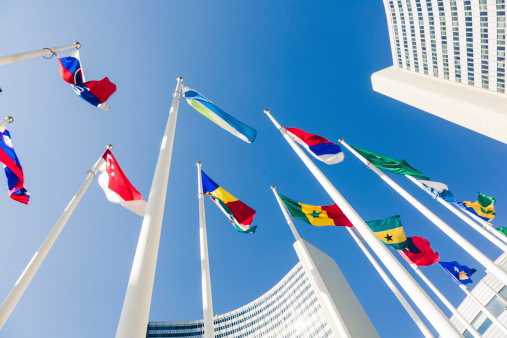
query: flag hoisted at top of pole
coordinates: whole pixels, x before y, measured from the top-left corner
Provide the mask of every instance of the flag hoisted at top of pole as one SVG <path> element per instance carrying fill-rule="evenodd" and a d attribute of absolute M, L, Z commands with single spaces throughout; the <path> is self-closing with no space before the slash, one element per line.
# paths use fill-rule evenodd
<path fill-rule="evenodd" d="M 15 54 L 3 56 L 0 57 L 0 66 L 17 62 L 33 58 L 40 57 L 46 55 L 53 55 L 58 52 L 74 48 L 80 48 L 81 44 L 77 42 L 72 43 L 74 44 L 57 47 L 48 48 L 44 48 L 40 50 L 29 52 Z"/>
<path fill-rule="evenodd" d="M 290 137 L 304 148 L 317 159 L 327 164 L 336 164 L 342 162 L 344 159 L 344 154 L 339 145 L 336 144 L 320 136 L 308 133 L 298 128 L 290 128 L 284 127 Z"/>
<path fill-rule="evenodd" d="M 287 134 L 285 130 L 271 115 L 268 109 L 263 111 L 270 119 L 275 126 L 281 133 L 285 139 L 333 200 L 344 213 L 372 249 L 423 313 L 437 331 L 444 337 L 462 337 L 446 316 L 403 267 L 401 264 L 376 236 L 363 220 L 305 153 Z"/>

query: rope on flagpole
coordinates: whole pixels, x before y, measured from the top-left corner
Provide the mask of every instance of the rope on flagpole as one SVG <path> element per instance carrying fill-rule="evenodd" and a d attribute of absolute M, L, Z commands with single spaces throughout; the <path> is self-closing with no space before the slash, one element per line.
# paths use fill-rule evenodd
<path fill-rule="evenodd" d="M 52 56 L 57 56 L 56 51 L 55 53 L 52 49 L 48 48 L 44 48 L 42 49 L 46 49 L 48 50 L 52 53 L 50 57 L 46 57 L 43 55 L 41 56 L 45 59 L 50 59 L 54 57 Z"/>

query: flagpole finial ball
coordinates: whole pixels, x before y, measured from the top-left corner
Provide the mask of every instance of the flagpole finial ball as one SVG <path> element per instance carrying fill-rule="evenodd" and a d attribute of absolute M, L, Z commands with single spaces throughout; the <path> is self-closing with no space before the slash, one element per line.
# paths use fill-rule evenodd
<path fill-rule="evenodd" d="M 8 118 L 10 124 L 11 123 L 14 121 L 14 118 L 11 116 L 6 117 Z"/>
<path fill-rule="evenodd" d="M 341 143 L 345 140 L 342 138 L 341 138 L 337 141 L 340 143 Z"/>
<path fill-rule="evenodd" d="M 76 41 L 76 42 L 73 43 L 75 44 L 77 49 L 81 48 L 81 44 L 80 43 Z"/>
<path fill-rule="evenodd" d="M 202 164 L 201 162 L 197 162 L 196 164 L 199 168 L 200 166 L 201 168 Z"/>
<path fill-rule="evenodd" d="M 105 147 L 107 147 L 107 149 L 112 150 L 113 149 L 113 145 L 109 144 Z"/>
<path fill-rule="evenodd" d="M 178 79 L 177 80 L 181 82 L 183 82 L 183 77 L 178 77 Z"/>
<path fill-rule="evenodd" d="M 275 188 L 275 186 L 271 186 L 271 189 L 274 190 Z"/>
<path fill-rule="evenodd" d="M 264 112 L 266 114 L 270 113 L 269 109 L 265 109 Z"/>

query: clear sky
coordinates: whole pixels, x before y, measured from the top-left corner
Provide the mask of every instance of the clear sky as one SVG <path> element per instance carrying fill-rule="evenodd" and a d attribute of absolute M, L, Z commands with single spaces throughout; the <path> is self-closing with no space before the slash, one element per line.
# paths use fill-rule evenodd
<path fill-rule="evenodd" d="M 150 315 L 151 322 L 202 319 L 200 275 L 196 162 L 202 161 L 204 170 L 215 182 L 258 211 L 254 223 L 258 228 L 254 235 L 239 234 L 211 201 L 205 200 L 214 314 L 228 312 L 256 299 L 278 282 L 298 261 L 292 246 L 294 240 L 269 187 L 275 184 L 279 192 L 305 204 L 330 205 L 332 201 L 263 113 L 267 107 L 282 125 L 301 128 L 334 141 L 343 137 L 349 144 L 407 161 L 430 178 L 447 184 L 459 199 L 475 201 L 479 191 L 498 198 L 495 226 L 507 226 L 506 145 L 465 129 L 372 91 L 370 74 L 392 64 L 385 14 L 382 1 L 194 1 L 155 0 L 142 2 L 29 0 L 3 2 L 0 14 L 0 56 L 81 42 L 81 58 L 87 80 L 98 80 L 107 75 L 119 88 L 108 102 L 112 108 L 108 113 L 81 100 L 61 78 L 56 57 L 46 61 L 43 57 L 0 67 L 0 111 L 15 118 L 9 129 L 32 197 L 28 207 L 8 198 L 6 182 L 0 176 L 0 213 L 0 301 L 4 299 L 86 176 L 86 171 L 98 160 L 108 143 L 114 144 L 113 153 L 127 176 L 144 197 L 148 196 L 177 77 L 184 76 L 184 84 L 202 93 L 230 114 L 258 130 L 257 140 L 250 145 L 223 131 L 181 100 Z M 114 337 L 116 330 L 143 219 L 118 205 L 109 203 L 97 183 L 93 182 L 1 332 L 0 337 L 39 337 L 64 338 Z M 316 163 L 366 222 L 400 214 L 407 236 L 425 236 L 444 261 L 456 260 L 479 270 L 472 278 L 478 280 L 486 274 L 479 264 L 356 159 L 345 150 L 345 162 L 332 166 Z M 316 228 L 296 220 L 299 234 L 335 259 L 382 338 L 422 335 L 346 231 L 338 227 Z M 401 175 L 388 174 L 493 260 L 502 253 Z M 465 296 L 437 265 L 421 269 L 456 307 Z M 445 314 L 451 313 L 437 300 Z"/>

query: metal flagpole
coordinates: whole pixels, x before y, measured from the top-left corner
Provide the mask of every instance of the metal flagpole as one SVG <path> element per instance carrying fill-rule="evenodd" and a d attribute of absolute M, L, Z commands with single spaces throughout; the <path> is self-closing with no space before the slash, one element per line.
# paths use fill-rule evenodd
<path fill-rule="evenodd" d="M 80 42 L 74 42 L 73 44 L 59 47 L 47 48 L 35 51 L 22 53 L 3 56 L 0 56 L 0 66 L 17 62 L 46 55 L 65 50 L 75 48 L 80 48 Z"/>
<path fill-rule="evenodd" d="M 495 245 L 503 251 L 507 253 L 507 244 L 501 241 L 491 233 L 484 228 L 481 227 L 476 223 L 455 208 L 448 202 L 437 195 L 436 200 L 473 228 Z M 407 178 L 423 190 L 429 194 L 433 196 L 428 190 L 424 188 L 423 184 L 413 177 L 408 175 L 405 175 Z"/>
<path fill-rule="evenodd" d="M 456 231 L 438 217 L 421 203 L 392 180 L 375 166 L 369 162 L 351 147 L 342 139 L 338 141 L 349 150 L 370 169 L 375 173 L 426 217 L 459 245 L 492 273 L 505 284 L 507 284 L 507 273 L 499 267 L 491 260 L 463 237 Z"/>
<path fill-rule="evenodd" d="M 364 221 L 331 183 L 322 173 L 313 162 L 293 140 L 289 136 L 286 131 L 271 115 L 267 109 L 264 112 L 270 119 L 299 157 L 354 226 L 387 268 L 434 327 L 443 337 L 462 337 L 446 316 L 437 306 L 393 255 L 376 236 Z"/>
<path fill-rule="evenodd" d="M 317 290 L 325 288 L 324 284 L 320 275 L 315 267 L 313 262 L 307 251 L 306 247 L 302 241 L 292 221 L 291 217 L 288 213 L 283 203 L 277 193 L 274 185 L 271 188 L 286 220 L 298 244 L 299 245 L 304 248 L 305 257 L 306 261 L 312 265 L 310 278 L 316 279 L 316 288 Z M 327 311 L 332 318 L 328 318 L 333 330 L 339 337 L 343 338 L 352 337 L 342 317 L 335 307 L 328 301 L 322 301 L 319 293 L 318 298 L 322 305 Z"/>
<path fill-rule="evenodd" d="M 14 121 L 13 117 L 9 116 L 7 117 L 2 121 L 0 121 L 0 126 L 4 126 L 9 123 L 12 123 Z"/>
<path fill-rule="evenodd" d="M 201 265 L 202 298 L 203 304 L 204 328 L 204 338 L 215 338 L 214 332 L 213 313 L 210 274 L 209 261 L 207 239 L 203 189 L 202 184 L 202 175 L 201 171 L 202 163 L 198 161 L 197 165 L 198 169 L 198 190 L 199 212 L 200 249 Z"/>
<path fill-rule="evenodd" d="M 426 276 L 422 272 L 417 265 L 410 261 L 403 251 L 399 250 L 400 255 L 404 258 L 407 262 L 419 276 L 446 306 L 467 329 L 474 337 L 478 338 L 482 337 L 477 331 L 458 311 L 445 297 Z"/>
<path fill-rule="evenodd" d="M 91 182 L 95 177 L 96 172 L 104 162 L 102 155 L 92 168 L 88 170 L 88 174 L 85 181 L 71 200 L 58 220 L 42 244 L 37 252 L 36 252 L 0 307 L 0 330 L 2 329 L 5 323 L 34 276 L 40 266 L 69 219 L 77 205 L 87 189 Z M 108 145 L 107 148 L 111 150 L 113 145 Z"/>
<path fill-rule="evenodd" d="M 478 222 L 482 225 L 484 229 L 486 229 L 495 236 L 504 242 L 507 243 L 507 236 L 495 229 L 490 223 L 471 213 L 469 211 L 458 208 L 454 208 L 462 213 L 467 215 L 472 218 Z"/>
<path fill-rule="evenodd" d="M 433 337 L 432 333 L 429 330 L 424 323 L 411 306 L 390 278 L 384 271 L 380 265 L 373 256 L 368 250 L 361 240 L 357 237 L 353 230 L 349 227 L 346 227 L 349 233 L 358 245 L 382 278 L 410 316 L 415 323 L 421 331 L 425 337 Z"/>
<path fill-rule="evenodd" d="M 116 334 L 116 338 L 139 338 L 145 336 L 148 320 L 159 245 L 166 195 L 177 116 L 183 78 L 178 77 L 176 89 L 173 95 L 173 100 L 168 119 L 150 192 L 145 215 L 132 267 L 121 315 Z"/>

